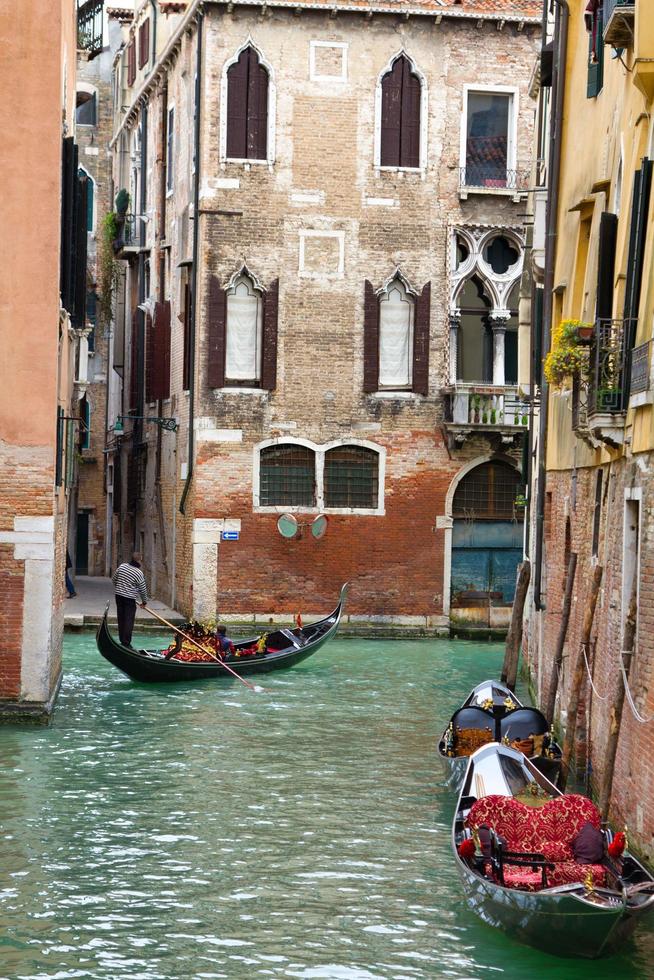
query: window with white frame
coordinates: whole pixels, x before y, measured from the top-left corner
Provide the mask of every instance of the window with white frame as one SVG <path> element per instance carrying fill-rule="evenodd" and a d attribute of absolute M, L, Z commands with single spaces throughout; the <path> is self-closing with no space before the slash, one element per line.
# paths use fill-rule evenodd
<path fill-rule="evenodd" d="M 383 502 L 384 450 L 371 444 L 349 443 L 329 444 L 325 447 L 291 441 L 264 445 L 255 451 L 255 507 L 276 509 L 323 510 L 340 513 L 366 513 L 383 514 Z"/>
<path fill-rule="evenodd" d="M 466 91 L 465 119 L 462 143 L 462 184 L 468 187 L 493 188 L 504 188 L 514 186 L 512 182 L 516 166 L 514 129 L 515 123 L 515 92 L 507 90 L 470 90 Z"/>
<path fill-rule="evenodd" d="M 326 508 L 376 509 L 378 500 L 379 454 L 375 451 L 366 447 L 348 444 L 334 447 L 325 453 L 324 468 L 324 500 Z"/>
<path fill-rule="evenodd" d="M 241 273 L 227 290 L 226 307 L 225 384 L 258 384 L 261 378 L 261 368 L 263 301 L 261 290 L 256 287 L 251 277 L 245 273 Z"/>
<path fill-rule="evenodd" d="M 398 277 L 392 280 L 380 297 L 379 304 L 379 389 L 410 389 L 412 385 L 414 314 L 415 304 L 414 298 L 410 295 L 401 279 Z"/>
<path fill-rule="evenodd" d="M 167 141 L 166 164 L 166 189 L 169 194 L 173 192 L 174 178 L 174 133 L 175 111 L 174 106 L 169 106 L 167 114 Z"/>
<path fill-rule="evenodd" d="M 316 502 L 315 453 L 310 447 L 294 444 L 279 444 L 261 448 L 259 460 L 259 506 L 314 507 Z"/>

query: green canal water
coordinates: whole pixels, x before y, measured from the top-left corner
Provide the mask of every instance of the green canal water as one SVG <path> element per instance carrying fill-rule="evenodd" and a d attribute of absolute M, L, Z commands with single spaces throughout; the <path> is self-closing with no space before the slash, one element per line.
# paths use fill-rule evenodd
<path fill-rule="evenodd" d="M 328 980 L 422 980 L 426 978 L 550 978 L 554 980 L 654 978 L 654 917 L 616 958 L 593 963 L 556 959 L 521 946 L 481 923 L 464 905 L 450 855 L 449 830 L 453 801 L 436 754 L 436 739 L 452 710 L 474 683 L 499 672 L 500 647 L 448 641 L 390 642 L 336 640 L 296 669 L 262 678 L 265 693 L 255 695 L 235 682 L 211 681 L 194 686 L 149 686 L 132 683 L 98 656 L 92 635 L 72 635 L 65 641 L 65 678 L 54 723 L 47 729 L 0 728 L 0 974 L 1 980 L 91 978 L 99 980 L 180 980 L 191 978 L 321 978 Z"/>

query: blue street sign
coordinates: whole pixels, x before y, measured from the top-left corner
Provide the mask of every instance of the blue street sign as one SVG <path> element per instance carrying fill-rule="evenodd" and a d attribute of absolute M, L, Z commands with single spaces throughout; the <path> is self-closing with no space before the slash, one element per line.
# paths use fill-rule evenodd
<path fill-rule="evenodd" d="M 238 531 L 222 531 L 221 534 L 221 540 L 226 541 L 230 541 L 239 540 L 240 532 Z"/>

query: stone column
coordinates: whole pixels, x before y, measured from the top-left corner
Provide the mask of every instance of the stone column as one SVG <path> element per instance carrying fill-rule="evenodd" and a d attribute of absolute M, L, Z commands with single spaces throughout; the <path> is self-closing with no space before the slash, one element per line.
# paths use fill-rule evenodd
<path fill-rule="evenodd" d="M 455 384 L 457 380 L 458 346 L 458 338 L 461 320 L 461 313 L 459 309 L 455 308 L 451 310 L 449 319 L 450 327 L 449 354 L 449 378 L 450 384 Z"/>
<path fill-rule="evenodd" d="M 505 343 L 506 323 L 510 316 L 509 311 L 503 310 L 496 310 L 491 313 L 490 319 L 493 338 L 493 385 L 501 386 L 505 386 Z"/>

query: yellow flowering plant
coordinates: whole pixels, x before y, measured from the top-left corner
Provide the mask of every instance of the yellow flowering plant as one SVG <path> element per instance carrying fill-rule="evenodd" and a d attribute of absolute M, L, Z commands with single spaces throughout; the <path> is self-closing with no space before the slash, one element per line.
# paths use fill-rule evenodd
<path fill-rule="evenodd" d="M 576 319 L 563 319 L 553 332 L 551 348 L 545 359 L 544 366 L 545 377 L 549 384 L 558 389 L 564 388 L 568 380 L 573 378 L 577 373 L 584 381 L 587 377 L 589 360 L 588 349 L 580 341 L 580 333 L 593 325 Z"/>

